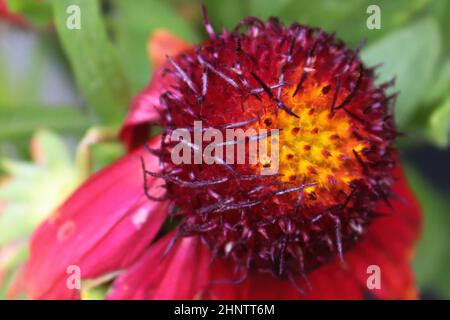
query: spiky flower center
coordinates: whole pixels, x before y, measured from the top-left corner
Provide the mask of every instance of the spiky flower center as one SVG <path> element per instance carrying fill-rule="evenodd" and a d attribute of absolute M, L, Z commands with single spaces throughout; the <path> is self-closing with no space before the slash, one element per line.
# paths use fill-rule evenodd
<path fill-rule="evenodd" d="M 237 270 L 243 273 L 269 271 L 278 276 L 292 276 L 307 273 L 337 256 L 341 258 L 364 233 L 369 224 L 378 215 L 379 201 L 388 201 L 392 182 L 390 171 L 395 166 L 391 147 L 395 132 L 388 108 L 390 97 L 386 97 L 384 91 L 388 85 L 375 86 L 373 71 L 364 67 L 358 56 L 358 51 L 349 50 L 342 42 L 319 30 L 295 24 L 287 29 L 274 18 L 265 23 L 255 18 L 246 18 L 232 33 L 214 34 L 208 26 L 211 38 L 196 48 L 177 57 L 169 57 L 166 74 L 175 84 L 172 89 L 161 96 L 161 124 L 164 128 L 162 144 L 159 152 L 162 173 L 148 173 L 165 178 L 168 193 L 181 220 L 178 236 L 200 236 L 210 247 L 216 258 L 233 260 Z M 175 128 L 192 128 L 196 120 L 223 131 L 227 128 L 279 129 L 279 164 L 278 175 L 262 175 L 262 169 L 273 166 L 273 159 L 260 156 L 256 164 L 174 164 L 170 156 L 175 144 L 168 138 Z"/>
<path fill-rule="evenodd" d="M 283 103 L 297 116 L 293 116 L 285 112 L 266 111 L 262 117 L 262 127 L 268 130 L 275 128 L 280 129 L 279 138 L 280 149 L 279 154 L 279 171 L 282 175 L 280 180 L 313 185 L 304 189 L 306 200 L 318 198 L 328 201 L 332 204 L 336 204 L 335 194 L 341 191 L 346 193 L 350 192 L 349 183 L 364 176 L 363 169 L 355 157 L 355 153 L 360 154 L 368 145 L 363 141 L 358 140 L 353 134 L 352 118 L 344 112 L 336 112 L 333 107 L 335 92 L 330 92 L 331 84 L 314 83 L 303 88 L 302 94 L 294 96 L 295 86 L 287 87 Z M 259 159 L 260 168 L 270 166 L 270 159 Z M 272 140 L 268 139 L 269 147 Z"/>

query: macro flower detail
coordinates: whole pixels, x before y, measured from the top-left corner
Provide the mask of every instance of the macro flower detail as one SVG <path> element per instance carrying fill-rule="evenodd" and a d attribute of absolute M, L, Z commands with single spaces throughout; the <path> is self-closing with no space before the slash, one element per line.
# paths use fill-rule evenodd
<path fill-rule="evenodd" d="M 379 214 L 377 206 L 379 201 L 389 201 L 392 183 L 391 172 L 395 164 L 392 153 L 392 143 L 396 133 L 388 109 L 390 99 L 383 93 L 386 85 L 379 87 L 374 85 L 373 71 L 365 68 L 357 56 L 358 51 L 352 51 L 332 36 L 319 30 L 295 24 L 286 29 L 274 18 L 265 23 L 253 18 L 247 18 L 233 32 L 217 35 L 210 31 L 211 40 L 169 61 L 166 77 L 172 77 L 175 89 L 165 92 L 161 97 L 161 125 L 168 136 L 172 128 L 178 128 L 201 121 L 214 128 L 252 128 L 279 129 L 279 176 L 261 176 L 261 167 L 271 167 L 271 159 L 258 159 L 257 165 L 189 164 L 174 165 L 170 157 L 171 143 L 164 141 L 160 152 L 164 165 L 161 175 L 166 181 L 167 194 L 181 211 L 176 214 L 184 219 L 178 236 L 200 235 L 206 241 L 217 256 L 231 256 L 244 275 L 252 270 L 267 271 L 286 277 L 299 275 L 313 270 L 336 255 L 341 256 L 364 232 L 368 224 Z M 241 34 L 240 29 L 245 27 L 248 31 Z"/>
<path fill-rule="evenodd" d="M 205 13 L 205 23 L 210 39 L 194 47 L 174 38 L 165 31 L 156 31 L 149 45 L 150 55 L 158 66 L 151 82 L 134 100 L 120 135 L 130 151 L 126 156 L 94 176 L 69 198 L 57 212 L 37 230 L 31 243 L 31 254 L 25 272 L 27 291 L 33 298 L 79 298 L 81 293 L 65 287 L 66 269 L 68 265 L 80 265 L 82 279 L 88 280 L 110 275 L 113 283 L 107 296 L 112 299 L 268 299 L 361 299 L 370 293 L 379 298 L 414 298 L 416 294 L 409 263 L 420 226 L 420 209 L 403 176 L 399 157 L 392 145 L 397 134 L 391 114 L 394 97 L 386 94 L 386 89 L 393 83 L 375 84 L 375 72 L 360 61 L 358 49 L 352 50 L 341 41 L 321 30 L 297 24 L 286 27 L 273 17 L 266 22 L 254 18 L 245 18 L 230 32 L 215 33 Z M 178 128 L 192 128 L 195 121 L 202 121 L 204 126 L 224 131 L 228 129 L 279 129 L 277 137 L 267 137 L 269 150 L 279 144 L 277 174 L 262 174 L 263 170 L 274 167 L 274 158 L 258 157 L 256 163 L 233 164 L 223 163 L 176 164 L 170 159 L 175 145 L 169 135 Z M 378 265 L 383 271 L 383 286 L 378 290 L 369 293 L 366 283 L 368 265 Z M 162 127 L 162 135 L 148 140 L 150 124 Z"/>

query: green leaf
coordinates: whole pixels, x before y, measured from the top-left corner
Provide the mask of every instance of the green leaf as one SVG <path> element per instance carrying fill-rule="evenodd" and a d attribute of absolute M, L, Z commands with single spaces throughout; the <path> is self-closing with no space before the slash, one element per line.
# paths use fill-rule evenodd
<path fill-rule="evenodd" d="M 450 32 L 447 30 L 450 30 L 450 18 L 449 20 L 450 12 L 450 1 L 446 0 L 433 0 L 431 10 L 434 16 L 436 16 L 439 22 L 443 36 L 443 40 L 444 48 L 447 57 L 450 57 Z"/>
<path fill-rule="evenodd" d="M 223 26 L 229 29 L 234 27 L 236 23 L 246 16 L 250 15 L 266 19 L 270 16 L 278 17 L 283 22 L 287 24 L 295 22 L 321 28 L 329 32 L 336 32 L 338 37 L 342 38 L 351 45 L 356 45 L 366 38 L 371 42 L 414 21 L 425 12 L 429 11 L 430 0 L 365 0 L 351 1 L 315 0 L 312 4 L 310 0 L 281 0 L 277 1 L 267 0 L 229 0 L 225 1 L 205 0 L 204 2 L 208 9 L 211 22 L 218 31 Z M 369 5 L 376 5 L 380 7 L 381 13 L 381 28 L 371 30 L 367 28 L 366 23 L 369 16 L 367 9 Z"/>
<path fill-rule="evenodd" d="M 300 23 L 319 27 L 329 32 L 336 32 L 337 36 L 354 45 L 366 38 L 370 41 L 375 40 L 403 26 L 417 18 L 418 13 L 422 11 L 430 1 L 428 0 L 370 0 L 348 1 L 320 0 L 315 0 L 312 4 L 310 0 L 297 0 L 291 2 L 281 10 L 278 14 L 283 21 L 290 23 L 296 21 Z M 367 18 L 371 15 L 366 12 L 369 5 L 375 5 L 379 6 L 381 13 L 381 28 L 371 30 L 366 27 Z"/>
<path fill-rule="evenodd" d="M 428 9 L 429 0 L 367 0 L 351 1 L 315 0 L 312 4 L 310 0 L 281 0 L 277 1 L 267 0 L 229 0 L 225 1 L 205 0 L 211 21 L 218 31 L 223 25 L 229 29 L 246 16 L 250 15 L 266 19 L 270 16 L 275 16 L 287 24 L 295 22 L 321 28 L 329 32 L 336 32 L 338 37 L 342 38 L 351 45 L 356 45 L 366 38 L 371 42 L 415 20 L 421 14 Z M 366 24 L 369 15 L 366 11 L 369 5 L 379 5 L 381 12 L 381 29 L 368 30 Z"/>
<path fill-rule="evenodd" d="M 449 100 L 450 82 L 450 59 L 444 63 L 440 63 L 439 66 L 440 71 L 435 80 L 430 82 L 424 101 L 411 120 L 409 131 L 417 137 L 423 137 L 427 139 L 436 146 L 443 148 L 449 146 L 449 139 L 448 135 L 450 120 L 448 100 Z"/>
<path fill-rule="evenodd" d="M 35 156 L 39 158 L 40 163 L 52 168 L 57 169 L 61 166 L 65 167 L 72 162 L 70 155 L 64 142 L 57 134 L 48 130 L 43 130 L 41 129 L 34 133 L 32 140 L 32 151 Z"/>
<path fill-rule="evenodd" d="M 430 105 L 438 103 L 444 98 L 445 98 L 450 90 L 450 55 L 449 60 L 438 63 L 438 70 L 435 71 L 436 77 L 428 86 L 427 91 L 428 91 L 425 97 L 424 104 L 426 105 Z"/>
<path fill-rule="evenodd" d="M 39 1 L 33 0 L 8 0 L 8 7 L 12 12 L 19 13 L 27 18 L 27 20 L 31 21 L 33 25 L 36 25 L 40 27 L 44 27 L 48 26 L 52 19 L 52 14 L 51 7 L 48 1 L 44 0 Z"/>
<path fill-rule="evenodd" d="M 362 22 L 360 26 L 362 29 L 366 27 L 365 21 L 366 15 L 365 11 L 367 7 L 363 1 L 354 2 L 346 1 L 341 1 L 339 2 L 327 0 L 316 0 L 312 6 L 310 1 L 301 0 L 299 1 L 293 1 L 291 5 L 285 8 L 281 14 L 281 17 L 287 22 L 296 22 L 322 28 L 328 31 L 336 31 L 337 26 L 341 23 L 345 21 L 350 17 L 359 15 Z"/>
<path fill-rule="evenodd" d="M 395 114 L 397 123 L 402 130 L 408 126 L 408 122 L 423 100 L 427 90 L 428 85 L 432 80 L 441 50 L 440 43 L 440 35 L 438 27 L 433 18 L 425 18 L 414 24 L 389 35 L 370 46 L 362 52 L 362 58 L 369 66 L 383 63 L 383 66 L 378 69 L 379 75 L 379 82 L 387 81 L 395 76 L 396 78 L 396 85 L 395 89 L 401 91 L 395 109 Z"/>
<path fill-rule="evenodd" d="M 0 202 L 5 205 L 0 215 L 0 247 L 14 240 L 26 238 L 35 227 L 39 223 L 52 212 L 55 208 L 74 187 L 77 182 L 76 171 L 67 148 L 59 136 L 47 131 L 39 131 L 34 137 L 34 145 L 33 152 L 38 154 L 38 161 L 34 163 L 2 158 L 0 164 L 7 173 L 8 178 L 0 183 Z"/>
<path fill-rule="evenodd" d="M 413 168 L 407 166 L 406 171 L 409 181 L 422 206 L 424 214 L 424 228 L 413 265 L 415 269 L 418 282 L 422 289 L 426 289 L 433 288 L 433 292 L 442 296 L 442 298 L 450 298 L 450 274 L 448 271 L 450 268 L 450 252 L 447 247 L 450 242 L 450 234 L 448 231 L 450 227 L 449 205 L 447 201 L 448 197 L 437 190 L 427 181 Z"/>
<path fill-rule="evenodd" d="M 280 12 L 284 9 L 289 7 L 294 0 L 280 0 L 276 1 L 270 0 L 248 0 L 248 7 L 251 15 L 253 15 L 263 19 L 266 19 L 271 16 L 278 16 Z"/>
<path fill-rule="evenodd" d="M 121 157 L 124 153 L 124 148 L 122 144 L 117 142 L 106 142 L 104 143 L 100 143 L 93 145 L 91 149 L 92 157 L 92 172 L 96 172 L 100 170 Z"/>
<path fill-rule="evenodd" d="M 7 286 L 12 276 L 26 260 L 28 253 L 28 239 L 31 233 L 42 220 L 47 217 L 77 184 L 76 172 L 73 162 L 70 157 L 68 149 L 60 137 L 54 133 L 48 131 L 40 130 L 33 136 L 32 153 L 37 163 L 25 162 L 3 158 L 0 162 L 0 166 L 5 172 L 6 177 L 0 181 L 0 202 L 2 206 L 0 210 L 0 272 L 7 275 L 6 281 L 0 281 L 0 299 L 5 295 Z"/>
<path fill-rule="evenodd" d="M 27 62 L 22 64 L 15 62 L 13 48 L 18 49 L 17 44 L 10 44 L 11 34 L 6 32 L 1 34 L 0 47 L 0 78 L 0 105 L 5 105 L 12 106 L 24 104 L 42 104 L 42 87 L 45 80 L 46 57 L 52 57 L 57 54 L 51 44 L 53 39 L 44 33 L 33 35 L 22 42 L 27 45 L 27 49 L 23 59 Z"/>
<path fill-rule="evenodd" d="M 151 67 L 148 60 L 147 49 L 147 44 L 150 33 L 158 28 L 165 29 L 185 40 L 191 43 L 199 39 L 193 29 L 186 20 L 181 17 L 168 5 L 159 1 L 153 0 L 138 0 L 130 1 L 114 0 L 114 4 L 117 10 L 114 17 L 113 26 L 116 31 L 116 38 L 120 60 L 127 74 L 131 81 L 133 92 L 135 93 L 140 90 L 149 82 L 151 71 Z"/>
<path fill-rule="evenodd" d="M 430 140 L 438 146 L 443 147 L 447 147 L 449 144 L 449 139 L 450 117 L 450 94 L 439 107 L 437 107 L 431 114 L 428 121 L 428 127 L 427 134 Z"/>
<path fill-rule="evenodd" d="M 131 95 L 130 86 L 125 74 L 113 48 L 107 36 L 104 24 L 100 14 L 99 0 L 52 0 L 57 31 L 65 52 L 71 64 L 78 85 L 89 105 L 104 123 L 118 123 L 122 118 L 127 108 Z M 65 25 L 69 15 L 66 11 L 70 5 L 76 5 L 80 7 L 81 29 L 70 29 Z"/>
<path fill-rule="evenodd" d="M 216 30 L 221 30 L 223 26 L 229 30 L 233 28 L 238 22 L 246 16 L 251 14 L 250 11 L 248 0 L 229 0 L 225 1 L 209 0 L 205 0 L 204 2 L 208 11 L 209 17 L 212 24 Z"/>
<path fill-rule="evenodd" d="M 66 107 L 62 106 L 56 107 L 25 106 L 17 107 L 10 107 L 0 106 L 0 140 L 8 140 L 16 138 L 29 136 L 38 128 L 45 128 L 55 130 L 60 132 L 79 133 L 86 129 L 92 122 L 89 117 L 80 111 L 73 107 Z"/>
<path fill-rule="evenodd" d="M 449 1 L 445 1 L 445 7 L 443 11 L 441 22 L 442 29 L 444 34 L 444 44 L 446 51 L 446 55 L 450 57 L 450 31 L 449 33 L 450 27 L 450 22 L 449 18 L 450 14 L 450 3 Z"/>

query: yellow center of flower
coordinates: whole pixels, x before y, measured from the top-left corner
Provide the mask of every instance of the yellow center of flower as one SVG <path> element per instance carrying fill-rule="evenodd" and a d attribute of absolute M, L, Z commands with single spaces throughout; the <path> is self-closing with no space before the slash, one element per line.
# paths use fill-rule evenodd
<path fill-rule="evenodd" d="M 265 112 L 261 120 L 260 128 L 271 129 L 279 129 L 279 166 L 278 173 L 282 174 L 281 180 L 302 184 L 316 184 L 305 189 L 305 193 L 314 196 L 324 196 L 333 201 L 333 196 L 329 191 L 340 190 L 346 193 L 350 191 L 349 182 L 361 176 L 363 167 L 358 163 L 355 152 L 359 155 L 366 145 L 355 137 L 353 130 L 354 120 L 343 110 L 332 111 L 333 93 L 329 91 L 329 85 L 312 85 L 307 87 L 300 93 L 293 97 L 294 88 L 289 88 L 284 94 L 283 102 L 298 118 L 280 109 L 275 114 L 272 109 Z M 258 165 L 262 168 L 267 168 L 275 165 L 269 157 L 260 157 Z M 268 138 L 269 150 L 274 140 Z"/>

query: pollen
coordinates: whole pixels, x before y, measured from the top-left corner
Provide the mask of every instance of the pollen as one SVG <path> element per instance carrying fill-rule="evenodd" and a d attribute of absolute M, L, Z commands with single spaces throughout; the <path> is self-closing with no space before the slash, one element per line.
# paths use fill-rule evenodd
<path fill-rule="evenodd" d="M 358 140 L 353 133 L 353 119 L 345 113 L 333 111 L 331 107 L 333 98 L 329 93 L 333 85 L 319 83 L 305 87 L 302 94 L 294 96 L 295 86 L 286 89 L 282 102 L 294 113 L 296 117 L 281 111 L 274 114 L 272 110 L 263 115 L 262 125 L 256 127 L 269 130 L 276 127 L 280 130 L 279 137 L 280 148 L 279 165 L 280 180 L 293 182 L 293 180 L 312 186 L 305 188 L 304 193 L 316 193 L 320 199 L 326 193 L 328 198 L 332 197 L 332 202 L 338 200 L 333 196 L 342 192 L 350 192 L 349 181 L 360 179 L 364 174 L 361 166 L 353 155 L 354 150 L 358 152 L 369 147 L 368 143 Z M 265 159 L 259 159 L 258 166 L 265 169 L 269 161 Z M 271 141 L 269 138 L 269 151 Z"/>

